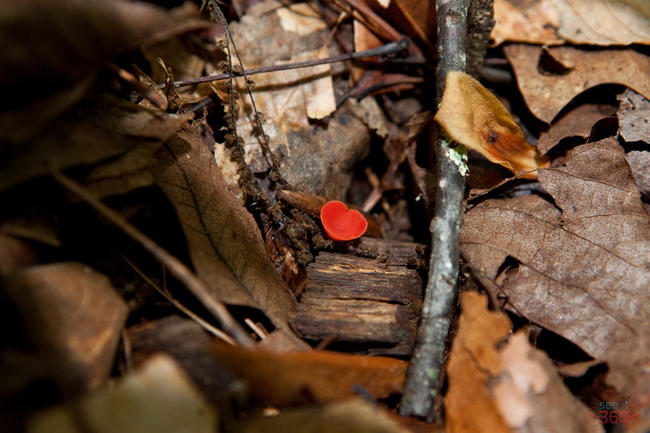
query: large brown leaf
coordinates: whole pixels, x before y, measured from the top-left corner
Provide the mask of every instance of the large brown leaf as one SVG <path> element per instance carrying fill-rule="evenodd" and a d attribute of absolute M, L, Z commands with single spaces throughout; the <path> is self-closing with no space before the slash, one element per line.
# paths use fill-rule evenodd
<path fill-rule="evenodd" d="M 6 152 L 0 162 L 0 191 L 35 177 L 45 175 L 53 171 L 60 170 L 79 165 L 90 164 L 128 152 L 140 146 L 147 148 L 150 153 L 179 129 L 188 120 L 187 116 L 162 114 L 111 96 L 100 96 L 84 102 L 76 106 L 40 132 L 38 139 L 14 143 L 6 148 Z"/>
<path fill-rule="evenodd" d="M 514 70 L 519 87 L 528 107 L 535 116 L 549 124 L 569 102 L 583 91 L 602 84 L 622 84 L 650 98 L 650 82 L 648 78 L 648 56 L 631 49 L 619 49 L 589 50 L 571 47 L 553 47 L 546 50 L 540 47 L 519 44 L 506 46 L 504 51 Z"/>
<path fill-rule="evenodd" d="M 289 353 L 274 353 L 261 350 L 249 350 L 238 347 L 220 344 L 215 344 L 209 348 L 220 363 L 246 382 L 250 387 L 252 397 L 260 403 L 277 406 L 294 405 L 309 400 L 321 403 L 352 397 L 356 394 L 355 387 L 361 387 L 374 398 L 385 398 L 393 394 L 400 392 L 408 364 L 404 361 L 396 359 L 376 356 L 358 355 L 321 351 Z"/>
<path fill-rule="evenodd" d="M 24 267 L 7 277 L 4 283 L 4 289 L 22 318 L 29 337 L 49 378 L 69 392 L 95 389 L 105 384 L 108 379 L 123 325 L 128 313 L 126 304 L 113 288 L 108 277 L 76 261 Z M 18 374 L 14 371 L 4 371 L 0 382 L 6 383 L 11 375 Z"/>
<path fill-rule="evenodd" d="M 104 66 L 105 61 L 124 51 L 135 48 L 140 44 L 164 40 L 174 35 L 216 25 L 206 20 L 199 19 L 196 9 L 187 8 L 170 11 L 149 3 L 133 1 L 99 0 L 92 1 L 76 0 L 65 0 L 54 2 L 43 0 L 13 0 L 4 3 L 0 11 L 0 44 L 3 48 L 0 72 L 0 89 L 5 96 L 6 111 L 0 112 L 0 135 L 14 138 L 34 135 L 41 123 L 54 118 L 83 98 L 88 86 L 80 82 Z"/>
<path fill-rule="evenodd" d="M 561 209 L 537 196 L 527 196 L 513 199 L 485 201 L 466 213 L 461 238 L 461 249 L 469 262 L 494 278 L 505 257 L 512 256 L 520 262 L 519 267 L 499 279 L 513 309 L 529 319 L 569 339 L 592 356 L 608 363 L 610 370 L 607 381 L 624 393 L 628 392 L 644 366 L 650 359 L 647 336 L 650 332 L 650 322 L 648 282 L 650 278 L 650 223 L 620 146 L 612 138 L 580 146 L 568 154 L 564 166 L 540 171 L 540 182 Z"/>
<path fill-rule="evenodd" d="M 495 0 L 495 11 L 496 25 L 491 35 L 497 45 L 504 41 L 514 41 L 552 45 L 568 41 L 577 44 L 610 45 L 626 45 L 635 43 L 650 44 L 650 9 L 646 0 L 542 0 L 535 1 L 523 0 Z"/>
<path fill-rule="evenodd" d="M 487 297 L 474 292 L 464 292 L 461 296 L 462 311 L 458 326 L 458 333 L 453 344 L 447 368 L 448 372 L 449 390 L 445 397 L 445 407 L 447 418 L 447 433 L 472 433 L 478 431 L 532 433 L 594 433 L 603 431 L 597 420 L 590 418 L 588 410 L 571 394 L 557 374 L 551 362 L 543 352 L 535 349 L 528 343 L 526 335 L 521 331 L 509 337 L 511 324 L 505 314 L 487 310 Z"/>
<path fill-rule="evenodd" d="M 226 303 L 250 306 L 258 308 L 268 315 L 276 327 L 290 333 L 286 320 L 288 315 L 294 308 L 295 300 L 275 271 L 267 253 L 257 226 L 252 216 L 243 208 L 229 191 L 211 153 L 198 135 L 189 128 L 180 132 L 161 147 L 157 154 L 157 161 L 154 167 L 154 178 L 175 207 L 187 240 L 192 261 L 199 276 L 208 284 L 215 298 Z"/>

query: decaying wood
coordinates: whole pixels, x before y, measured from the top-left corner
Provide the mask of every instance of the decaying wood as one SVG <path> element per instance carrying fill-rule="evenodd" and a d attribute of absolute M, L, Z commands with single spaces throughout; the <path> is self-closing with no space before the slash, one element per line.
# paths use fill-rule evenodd
<path fill-rule="evenodd" d="M 369 344 L 373 353 L 409 354 L 414 340 L 418 312 L 421 308 L 422 280 L 417 270 L 407 266 L 417 258 L 418 244 L 366 238 L 354 251 L 364 257 L 341 253 L 321 252 L 316 259 L 307 269 L 307 282 L 291 324 L 294 329 L 301 337 L 311 340 L 325 340 L 333 338 L 339 341 Z"/>

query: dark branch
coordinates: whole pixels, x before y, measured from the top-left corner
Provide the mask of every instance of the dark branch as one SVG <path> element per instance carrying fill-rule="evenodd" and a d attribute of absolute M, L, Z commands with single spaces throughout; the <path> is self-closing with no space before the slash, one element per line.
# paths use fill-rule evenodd
<path fill-rule="evenodd" d="M 436 204 L 434 217 L 431 222 L 432 244 L 429 273 L 421 319 L 416 339 L 416 344 L 409 368 L 400 407 L 401 415 L 415 415 L 432 419 L 437 415 L 433 409 L 434 400 L 440 395 L 444 351 L 456 294 L 459 254 L 459 239 L 465 183 L 464 173 L 459 165 L 459 154 L 445 138 L 438 138 L 435 144 L 436 166 Z M 470 0 L 436 0 L 439 61 L 436 77 L 438 104 L 442 95 L 447 73 L 453 70 L 465 71 L 466 61 L 466 40 L 467 16 Z"/>

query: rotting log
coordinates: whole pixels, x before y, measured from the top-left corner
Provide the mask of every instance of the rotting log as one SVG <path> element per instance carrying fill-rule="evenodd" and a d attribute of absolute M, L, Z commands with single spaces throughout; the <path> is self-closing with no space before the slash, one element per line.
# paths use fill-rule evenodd
<path fill-rule="evenodd" d="M 332 340 L 359 343 L 371 353 L 382 354 L 407 355 L 412 351 L 418 315 L 421 307 L 423 284 L 419 273 L 413 266 L 423 251 L 419 244 L 365 238 L 354 251 L 367 257 L 361 257 L 347 253 L 321 252 L 307 269 L 306 284 L 291 324 L 297 334 L 306 339 L 314 341 Z"/>

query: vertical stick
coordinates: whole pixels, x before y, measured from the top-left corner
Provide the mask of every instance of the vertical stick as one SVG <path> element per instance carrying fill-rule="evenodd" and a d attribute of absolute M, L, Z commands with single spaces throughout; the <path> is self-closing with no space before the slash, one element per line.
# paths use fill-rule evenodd
<path fill-rule="evenodd" d="M 400 414 L 426 417 L 432 420 L 436 414 L 432 411 L 434 399 L 439 396 L 442 383 L 441 376 L 445 345 L 455 298 L 459 255 L 459 239 L 465 183 L 466 167 L 462 150 L 450 143 L 443 133 L 441 138 L 436 139 L 435 147 L 437 184 L 435 213 L 430 228 L 432 235 L 432 251 L 430 261 L 429 276 L 424 299 L 421 321 L 418 329 L 415 348 L 407 374 L 404 391 L 400 405 Z M 441 99 L 447 73 L 453 70 L 466 71 L 466 40 L 467 16 L 470 0 L 436 0 L 439 60 L 437 71 L 437 103 Z"/>

